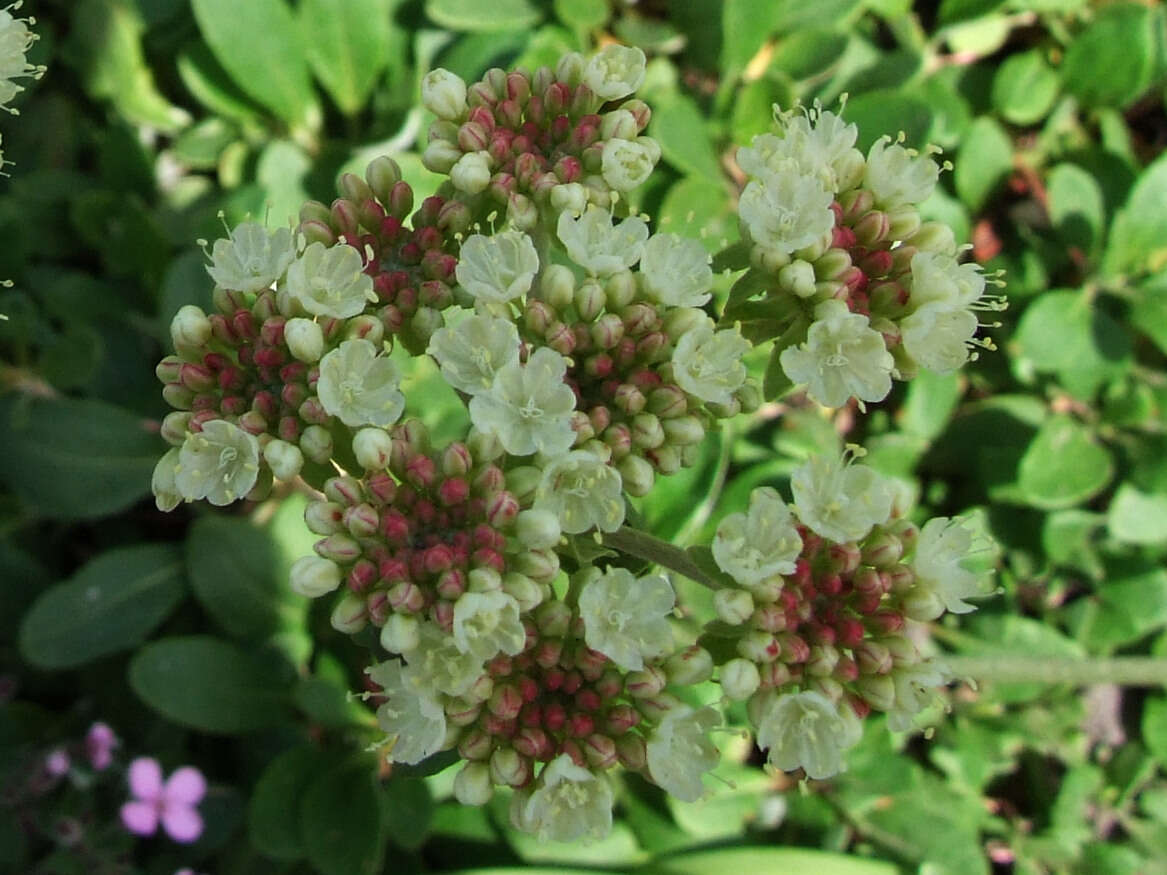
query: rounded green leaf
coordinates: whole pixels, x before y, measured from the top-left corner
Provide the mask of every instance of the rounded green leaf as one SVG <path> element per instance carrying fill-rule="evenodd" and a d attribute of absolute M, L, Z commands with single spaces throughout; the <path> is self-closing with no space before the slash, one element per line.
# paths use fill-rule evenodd
<path fill-rule="evenodd" d="M 711 182 L 716 182 L 722 175 L 718 158 L 709 139 L 705 119 L 695 103 L 689 98 L 679 95 L 662 99 L 654 107 L 648 132 L 659 142 L 664 160 L 683 173 L 705 178 Z"/>
<path fill-rule="evenodd" d="M 309 123 L 319 112 L 310 80 L 305 49 L 297 24 L 285 0 L 192 0 L 192 8 L 200 30 L 215 57 L 240 89 L 290 124 L 301 125 Z"/>
<path fill-rule="evenodd" d="M 1055 416 L 1043 425 L 1022 458 L 1019 467 L 1019 486 L 1029 504 L 1046 509 L 1066 508 L 1081 503 L 1105 488 L 1113 475 L 1113 464 L 1109 451 L 1096 442 L 1090 430 L 1069 416 Z"/>
<path fill-rule="evenodd" d="M 1008 121 L 1022 125 L 1029 125 L 1040 121 L 1051 109 L 1057 97 L 1059 86 L 1059 76 L 1046 61 L 1042 51 L 1036 49 L 1010 56 L 998 69 L 994 77 L 992 89 L 992 103 L 997 112 Z"/>
<path fill-rule="evenodd" d="M 875 140 L 884 135 L 894 136 L 901 131 L 905 134 L 905 141 L 909 146 L 920 147 L 926 144 L 933 117 L 930 107 L 922 99 L 906 96 L 894 90 L 873 90 L 858 95 L 847 102 L 844 118 L 848 121 L 857 124 L 860 131 L 856 146 L 865 152 Z"/>
<path fill-rule="evenodd" d="M 1122 484 L 1110 504 L 1107 515 L 1108 533 L 1117 540 L 1124 543 L 1140 545 L 1155 545 L 1167 543 L 1167 495 L 1146 493 L 1129 484 Z"/>
<path fill-rule="evenodd" d="M 528 28 L 539 22 L 541 14 L 528 0 L 491 0 L 485 3 L 480 0 L 427 0 L 425 10 L 428 17 L 437 24 L 457 31 L 485 31 L 518 30 Z"/>
<path fill-rule="evenodd" d="M 130 685 L 138 696 L 153 709 L 174 722 L 210 733 L 235 734 L 261 730 L 286 722 L 289 718 L 288 680 L 278 663 L 262 660 L 250 651 L 208 635 L 161 639 L 144 647 L 134 656 L 129 669 Z"/>
<path fill-rule="evenodd" d="M 1102 190 L 1093 176 L 1077 164 L 1064 163 L 1056 166 L 1050 171 L 1047 180 L 1047 187 L 1050 218 L 1063 240 L 1088 252 L 1101 240 L 1105 219 L 1105 211 Z"/>
<path fill-rule="evenodd" d="M 1149 698 L 1144 709 L 1142 724 L 1142 733 L 1144 741 L 1151 752 L 1162 764 L 1167 765 L 1167 697 L 1159 695 Z"/>
<path fill-rule="evenodd" d="M 961 146 L 954 170 L 954 182 L 958 195 L 971 210 L 978 211 L 1012 169 L 1012 144 L 1007 134 L 996 121 L 984 115 L 973 122 Z"/>
<path fill-rule="evenodd" d="M 253 790 L 248 810 L 248 836 L 253 846 L 266 856 L 280 860 L 295 860 L 305 855 L 304 845 L 300 830 L 299 811 L 294 801 L 302 798 L 314 776 L 333 760 L 311 746 L 304 745 L 289 749 L 274 759 L 261 774 Z"/>
<path fill-rule="evenodd" d="M 1141 95 L 1151 83 L 1155 65 L 1155 45 L 1150 7 L 1140 3 L 1127 2 L 1109 5 L 1099 9 L 1097 16 L 1076 38 L 1067 49 L 1063 67 L 1066 89 L 1087 103 L 1100 106 L 1126 105 Z"/>
<path fill-rule="evenodd" d="M 164 448 L 142 417 L 101 401 L 23 397 L 0 400 L 0 477 L 23 502 L 44 515 L 62 519 L 93 518 L 115 513 L 135 502 L 149 491 L 152 471 Z"/>
<path fill-rule="evenodd" d="M 1160 156 L 1141 173 L 1124 206 L 1117 214 L 1113 223 L 1106 253 L 1105 266 L 1110 273 L 1121 273 L 1159 270 L 1167 265 L 1167 153 Z"/>
<path fill-rule="evenodd" d="M 385 820 L 389 837 L 396 846 L 412 850 L 420 847 L 427 839 L 435 808 L 429 786 L 425 781 L 412 778 L 400 777 L 395 773 L 394 778 L 380 787 L 382 804 L 386 813 Z"/>
<path fill-rule="evenodd" d="M 316 775 L 300 798 L 299 813 L 300 831 L 308 859 L 321 875 L 373 875 L 380 872 L 386 839 L 381 795 L 375 786 L 376 764 L 367 756 L 359 756 L 341 766 Z"/>
<path fill-rule="evenodd" d="M 146 544 L 108 551 L 88 563 L 69 580 L 59 583 L 42 593 L 25 616 L 20 629 L 20 646 L 23 657 L 36 666 L 46 669 L 65 669 L 82 665 L 99 657 L 137 646 L 169 615 L 183 597 L 183 568 L 179 550 L 168 544 Z"/>
<path fill-rule="evenodd" d="M 344 114 L 352 116 L 363 106 L 382 72 L 390 61 L 389 54 L 391 19 L 394 3 L 390 0 L 300 0 L 299 13 L 308 60 L 316 76 Z"/>
<path fill-rule="evenodd" d="M 894 875 L 899 870 L 891 863 L 802 848 L 746 848 L 742 847 L 671 855 L 657 863 L 651 865 L 644 870 L 645 875 L 707 875 L 712 872 L 787 873 L 804 872 L 819 875 Z"/>
<path fill-rule="evenodd" d="M 609 4 L 605 0 L 555 0 L 554 5 L 555 14 L 563 23 L 577 32 L 586 34 L 603 25 L 607 20 L 610 14 Z"/>

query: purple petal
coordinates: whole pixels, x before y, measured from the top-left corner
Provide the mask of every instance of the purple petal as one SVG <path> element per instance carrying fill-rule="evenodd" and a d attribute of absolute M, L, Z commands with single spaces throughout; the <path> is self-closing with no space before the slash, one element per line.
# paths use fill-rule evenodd
<path fill-rule="evenodd" d="M 112 762 L 112 751 L 117 745 L 117 737 L 109 726 L 101 722 L 97 722 L 90 727 L 85 740 L 86 751 L 91 765 L 96 771 L 104 771 Z"/>
<path fill-rule="evenodd" d="M 163 787 L 161 767 L 156 759 L 145 757 L 134 759 L 130 766 L 128 779 L 131 792 L 139 799 L 150 801 L 161 800 Z"/>
<path fill-rule="evenodd" d="M 166 805 L 162 814 L 162 821 L 166 832 L 175 842 L 188 843 L 195 841 L 201 834 L 203 830 L 203 821 L 200 815 L 193 807 L 179 803 Z"/>
<path fill-rule="evenodd" d="M 206 791 L 206 781 L 200 771 L 193 767 L 188 766 L 177 769 L 168 780 L 165 787 L 164 794 L 168 802 L 184 803 L 188 805 L 195 805 L 202 799 Z"/>
<path fill-rule="evenodd" d="M 120 810 L 120 816 L 123 824 L 129 832 L 142 836 L 150 836 L 156 831 L 158 823 L 158 815 L 157 808 L 153 803 L 135 801 L 125 803 Z"/>

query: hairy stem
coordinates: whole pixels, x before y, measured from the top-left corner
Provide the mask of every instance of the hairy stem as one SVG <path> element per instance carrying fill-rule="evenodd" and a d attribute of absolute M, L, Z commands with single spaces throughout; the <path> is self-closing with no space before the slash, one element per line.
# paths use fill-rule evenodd
<path fill-rule="evenodd" d="M 945 662 L 957 677 L 966 677 L 981 681 L 1004 682 L 1031 682 L 1080 686 L 1104 683 L 1110 683 L 1128 686 L 1167 686 L 1167 659 L 1144 657 L 1127 657 L 1076 659 L 1010 655 L 984 656 L 952 656 L 944 656 Z"/>

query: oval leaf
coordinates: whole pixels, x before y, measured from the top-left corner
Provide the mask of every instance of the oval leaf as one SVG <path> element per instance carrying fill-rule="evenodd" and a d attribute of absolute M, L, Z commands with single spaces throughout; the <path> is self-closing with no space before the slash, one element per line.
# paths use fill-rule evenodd
<path fill-rule="evenodd" d="M 280 860 L 295 860 L 304 856 L 304 846 L 300 830 L 298 808 L 290 801 L 303 798 L 312 778 L 332 760 L 311 746 L 305 745 L 285 751 L 269 764 L 256 783 L 248 808 L 248 836 L 253 846 L 266 856 Z"/>
<path fill-rule="evenodd" d="M 299 12 L 308 59 L 313 71 L 340 109 L 347 115 L 353 115 L 363 106 L 381 73 L 388 64 L 392 7 L 392 0 L 302 0 Z"/>
<path fill-rule="evenodd" d="M 342 766 L 317 775 L 301 798 L 299 810 L 301 833 L 308 859 L 321 875 L 373 875 L 380 871 L 386 838 L 383 827 L 381 796 L 374 785 L 375 766 L 368 757 L 355 758 Z"/>
<path fill-rule="evenodd" d="M 980 209 L 988 198 L 1009 173 L 1012 167 L 1012 145 L 1008 136 L 998 123 L 989 117 L 981 117 L 972 124 L 960 149 L 959 157 L 954 172 L 954 183 L 961 200 L 973 211 Z"/>
<path fill-rule="evenodd" d="M 105 655 L 137 646 L 167 617 L 183 597 L 183 570 L 179 550 L 167 544 L 147 544 L 108 551 L 85 565 L 75 576 L 43 592 L 24 618 L 20 632 L 21 653 L 31 663 L 44 669 L 64 669 L 78 666 Z"/>
<path fill-rule="evenodd" d="M 1066 508 L 1081 503 L 1105 488 L 1113 474 L 1113 465 L 1109 451 L 1095 441 L 1090 430 L 1067 416 L 1057 416 L 1044 423 L 1022 458 L 1019 467 L 1019 486 L 1029 503 L 1044 509 Z"/>
<path fill-rule="evenodd" d="M 488 4 L 479 0 L 428 0 L 424 6 L 428 17 L 439 25 L 460 31 L 487 31 L 518 30 L 528 28 L 537 23 L 541 17 L 539 11 L 527 0 L 492 0 Z"/>

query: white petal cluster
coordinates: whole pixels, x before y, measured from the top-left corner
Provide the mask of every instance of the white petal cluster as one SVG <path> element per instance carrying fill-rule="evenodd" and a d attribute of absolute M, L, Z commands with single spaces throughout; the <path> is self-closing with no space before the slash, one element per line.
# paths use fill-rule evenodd
<path fill-rule="evenodd" d="M 913 664 L 896 668 L 891 675 L 894 683 L 894 706 L 887 712 L 889 728 L 895 731 L 905 731 L 910 728 L 916 715 L 931 704 L 938 697 L 938 689 L 952 679 L 945 665 L 933 660 L 926 660 Z"/>
<path fill-rule="evenodd" d="M 951 255 L 929 252 L 919 252 L 913 256 L 911 264 L 911 289 L 908 303 L 912 310 L 899 324 L 904 348 L 912 358 L 922 366 L 938 373 L 946 373 L 957 369 L 968 360 L 970 344 L 978 327 L 978 320 L 971 310 L 984 293 L 985 281 L 978 264 L 960 264 Z"/>
<path fill-rule="evenodd" d="M 842 406 L 853 396 L 862 401 L 880 401 L 890 392 L 894 361 L 881 334 L 871 328 L 867 316 L 850 311 L 845 303 L 831 299 L 818 304 L 806 341 L 801 345 L 787 348 L 781 353 L 780 363 L 786 375 L 795 383 L 807 384 L 807 395 L 819 404 L 830 407 Z"/>
<path fill-rule="evenodd" d="M 864 181 L 865 187 L 871 191 L 879 208 L 887 209 L 910 204 L 918 204 L 930 196 L 939 177 L 940 168 L 929 155 L 919 153 L 891 141 L 890 137 L 884 136 L 873 143 L 868 151 Z"/>
<path fill-rule="evenodd" d="M 216 506 L 227 505 L 246 495 L 256 483 L 259 470 L 259 444 L 254 436 L 225 420 L 212 420 L 203 424 L 201 432 L 189 433 L 179 451 L 177 468 L 174 473 L 174 485 L 177 492 L 187 501 L 204 499 Z"/>
<path fill-rule="evenodd" d="M 848 705 L 838 706 L 827 697 L 814 690 L 777 696 L 765 711 L 758 726 L 757 743 L 761 748 L 769 750 L 768 762 L 784 772 L 802 768 L 811 779 L 824 779 L 843 771 L 845 752 L 859 741 L 862 730 L 860 720 Z"/>
<path fill-rule="evenodd" d="M 601 173 L 603 178 L 613 190 L 624 192 L 631 191 L 646 181 L 652 172 L 659 157 L 659 147 L 647 138 L 632 140 L 613 138 L 605 142 L 601 155 Z"/>
<path fill-rule="evenodd" d="M 300 256 L 287 268 L 286 287 L 290 296 L 312 315 L 346 319 L 360 314 L 368 303 L 376 301 L 371 277 L 365 273 L 361 255 L 355 248 L 343 243 L 328 247 L 318 241 L 310 244 Z"/>
<path fill-rule="evenodd" d="M 320 360 L 320 373 L 316 388 L 318 397 L 326 412 L 352 427 L 367 425 L 386 427 L 396 422 L 403 412 L 405 399 L 399 388 L 401 376 L 396 364 L 386 356 L 379 355 L 375 344 L 363 338 L 343 342 Z"/>
<path fill-rule="evenodd" d="M 512 820 L 516 827 L 537 836 L 540 840 L 573 841 L 580 839 L 598 839 L 607 835 L 611 830 L 613 798 L 611 788 L 605 778 L 575 764 L 569 754 L 561 754 L 545 766 L 539 777 L 535 790 L 529 794 L 517 794 L 512 807 Z"/>
<path fill-rule="evenodd" d="M 519 362 L 520 342 L 517 329 L 512 321 L 483 314 L 475 314 L 466 317 L 452 327 L 445 326 L 437 330 L 431 337 L 427 352 L 438 362 L 443 376 L 452 387 L 471 395 L 489 391 L 499 370 Z"/>
<path fill-rule="evenodd" d="M 169 512 L 184 500 L 177 487 L 176 476 L 180 463 L 180 450 L 176 448 L 170 448 L 157 463 L 153 472 L 151 486 L 157 507 L 160 511 Z"/>
<path fill-rule="evenodd" d="M 653 235 L 646 243 L 640 260 L 639 271 L 645 291 L 658 303 L 679 307 L 701 307 L 709 300 L 713 277 L 709 254 L 699 240 L 669 233 Z"/>
<path fill-rule="evenodd" d="M 928 521 L 920 532 L 911 566 L 915 574 L 917 587 L 937 595 L 947 611 L 954 613 L 967 613 L 975 610 L 975 606 L 966 602 L 966 598 L 981 595 L 981 576 L 964 566 L 973 551 L 977 536 L 967 518 L 959 517 L 954 518 L 938 517 Z"/>
<path fill-rule="evenodd" d="M 24 88 L 11 81 L 16 78 L 37 75 L 42 71 L 27 62 L 26 53 L 38 37 L 29 30 L 27 20 L 15 18 L 8 10 L 12 7 L 0 9 L 0 108 L 4 107 Z"/>
<path fill-rule="evenodd" d="M 793 573 L 803 544 L 790 510 L 777 491 L 769 487 L 760 487 L 751 492 L 747 513 L 734 513 L 724 518 L 717 528 L 712 545 L 713 556 L 719 567 L 747 589 L 756 586 L 775 576 Z"/>
<path fill-rule="evenodd" d="M 696 710 L 683 704 L 668 710 L 647 741 L 647 762 L 650 775 L 655 783 L 674 797 L 687 802 L 697 801 L 704 793 L 702 775 L 716 767 L 720 760 L 720 753 L 708 736 L 709 731 L 721 724 L 721 717 L 715 709 L 706 707 Z"/>
<path fill-rule="evenodd" d="M 626 671 L 642 670 L 645 659 L 663 655 L 672 649 L 672 632 L 668 618 L 675 604 L 675 595 L 671 586 L 663 576 L 653 575 L 637 578 L 626 569 L 614 568 L 602 573 L 592 568 L 579 596 L 579 610 L 585 629 L 585 641 L 590 648 L 603 654 Z"/>
<path fill-rule="evenodd" d="M 291 230 L 284 227 L 271 231 L 256 223 L 247 222 L 239 225 L 230 232 L 229 238 L 216 240 L 212 248 L 212 264 L 205 268 L 217 285 L 225 289 L 248 292 L 256 292 L 270 287 L 283 276 L 295 258 L 295 252 Z"/>
<path fill-rule="evenodd" d="M 753 243 L 767 250 L 786 255 L 816 243 L 834 227 L 835 218 L 830 208 L 834 196 L 817 177 L 803 173 L 796 164 L 791 162 L 759 179 L 750 180 L 739 199 L 739 214 Z"/>
<path fill-rule="evenodd" d="M 539 258 L 531 237 L 520 231 L 505 231 L 490 236 L 475 234 L 467 238 L 461 248 L 455 274 L 460 286 L 475 298 L 484 301 L 507 302 L 528 292 L 539 267 Z"/>
<path fill-rule="evenodd" d="M 593 452 L 585 450 L 574 450 L 554 459 L 544 467 L 536 495 L 535 507 L 551 511 L 557 516 L 562 531 L 571 534 L 579 534 L 594 528 L 604 532 L 616 531 L 625 519 L 625 502 L 622 492 L 622 478 L 618 471 Z"/>
<path fill-rule="evenodd" d="M 727 404 L 732 401 L 733 395 L 745 382 L 747 373 L 743 358 L 751 350 L 751 345 L 736 328 L 715 331 L 711 320 L 707 320 L 683 334 L 677 343 L 672 356 L 675 380 L 682 390 L 706 402 Z"/>
<path fill-rule="evenodd" d="M 476 395 L 470 400 L 469 411 L 473 425 L 484 433 L 494 435 L 509 454 L 522 456 L 538 452 L 555 455 L 566 452 L 575 441 L 575 433 L 571 426 L 571 416 L 575 406 L 575 392 L 564 382 L 566 363 L 562 355 L 547 347 L 540 347 L 531 356 L 527 363 L 511 362 L 497 370 L 490 390 Z"/>
<path fill-rule="evenodd" d="M 808 110 L 800 107 L 775 115 L 781 135 L 763 134 L 755 137 L 749 146 L 739 149 L 736 160 L 743 171 L 752 177 L 765 178 L 767 174 L 782 172 L 784 168 L 795 167 L 802 173 L 817 178 L 828 192 L 838 192 L 848 185 L 862 168 L 863 156 L 854 147 L 858 134 L 857 125 L 845 123 L 841 117 L 816 105 Z"/>
<path fill-rule="evenodd" d="M 632 94 L 642 85 L 645 77 L 646 56 L 640 48 L 613 44 L 609 44 L 590 58 L 583 71 L 582 80 L 593 93 L 605 101 L 619 100 Z"/>
<path fill-rule="evenodd" d="M 482 675 L 484 661 L 472 653 L 463 651 L 453 636 L 445 634 L 442 630 L 430 623 L 422 623 L 420 627 L 418 645 L 405 654 L 415 684 L 419 690 L 437 691 L 450 696 L 460 696 L 467 692 Z"/>
<path fill-rule="evenodd" d="M 606 276 L 634 265 L 641 257 L 649 232 L 647 224 L 639 217 L 629 217 L 614 225 L 612 213 L 590 204 L 581 216 L 575 217 L 565 212 L 560 215 L 557 225 L 557 235 L 574 262 L 596 276 Z"/>
<path fill-rule="evenodd" d="M 387 756 L 392 762 L 412 765 L 420 762 L 440 750 L 446 735 L 446 721 L 443 707 L 436 699 L 427 693 L 411 669 L 397 660 L 387 660 L 365 670 L 373 682 L 382 687 L 387 701 L 378 708 L 376 715 L 380 728 L 388 734 L 391 740 Z"/>
<path fill-rule="evenodd" d="M 525 643 L 525 632 L 520 616 L 520 606 L 512 596 L 498 590 L 487 592 L 467 592 L 460 596 L 455 605 L 453 621 L 453 635 L 455 643 L 462 652 L 471 654 L 484 662 L 501 652 L 512 656 L 521 652 Z"/>
<path fill-rule="evenodd" d="M 886 522 L 891 514 L 894 494 L 887 480 L 869 467 L 848 462 L 844 455 L 824 455 L 812 456 L 791 475 L 791 487 L 798 516 L 802 522 L 820 536 L 839 543 L 857 541 L 866 536 L 874 526 Z"/>

